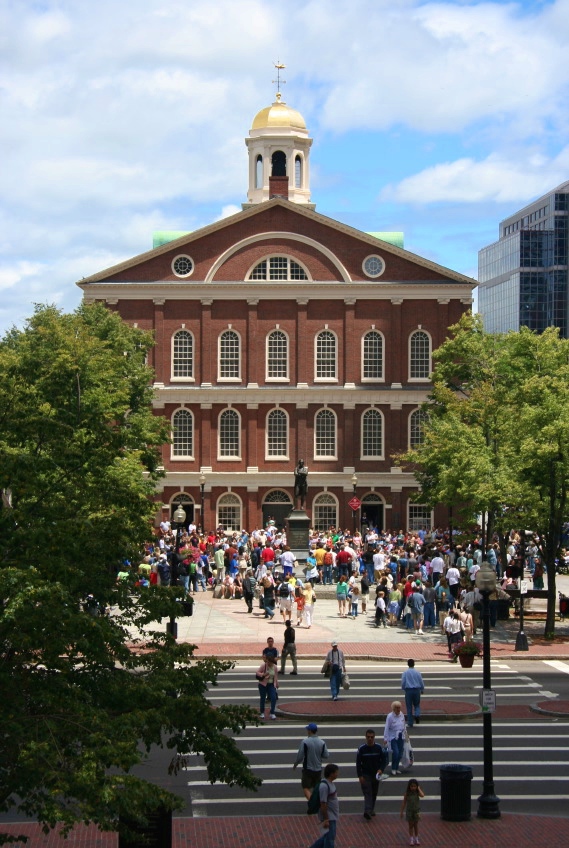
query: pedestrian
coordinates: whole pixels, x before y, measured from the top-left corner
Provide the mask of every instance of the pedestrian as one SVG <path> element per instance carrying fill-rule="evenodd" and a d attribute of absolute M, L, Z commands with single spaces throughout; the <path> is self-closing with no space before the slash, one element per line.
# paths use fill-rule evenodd
<path fill-rule="evenodd" d="M 413 727 L 414 720 L 420 725 L 420 704 L 421 696 L 424 691 L 424 684 L 422 676 L 415 668 L 415 663 L 414 659 L 408 659 L 407 663 L 408 669 L 403 672 L 401 680 L 401 687 L 405 694 L 406 712 L 406 716 L 407 724 L 409 728 Z"/>
<path fill-rule="evenodd" d="M 302 763 L 302 769 L 301 784 L 306 800 L 309 801 L 314 787 L 320 782 L 322 775 L 322 760 L 328 760 L 329 754 L 325 741 L 319 738 L 317 724 L 312 722 L 306 725 L 307 734 L 307 738 L 300 743 L 293 769 L 296 769 L 299 764 Z"/>
<path fill-rule="evenodd" d="M 408 823 L 410 840 L 409 845 L 420 845 L 418 830 L 420 815 L 420 799 L 425 798 L 424 793 L 416 779 L 411 778 L 408 783 L 403 799 L 401 808 L 400 817 L 403 818 L 404 812 Z"/>
<path fill-rule="evenodd" d="M 278 672 L 276 663 L 277 659 L 271 654 L 267 654 L 256 673 L 260 698 L 260 710 L 259 719 L 265 720 L 265 706 L 267 697 L 269 698 L 270 706 L 270 720 L 276 720 L 276 704 L 278 696 Z"/>
<path fill-rule="evenodd" d="M 297 585 L 295 588 L 295 602 L 297 610 L 297 617 L 296 626 L 298 627 L 301 625 L 304 611 L 305 601 L 304 596 L 302 590 L 303 587 Z"/>
<path fill-rule="evenodd" d="M 423 594 L 425 601 L 423 613 L 424 617 L 423 626 L 424 628 L 435 629 L 435 605 L 436 593 L 429 579 L 427 580 L 423 590 Z"/>
<path fill-rule="evenodd" d="M 381 624 L 385 629 L 386 625 L 386 615 L 385 592 L 377 590 L 375 606 L 375 627 L 378 628 Z"/>
<path fill-rule="evenodd" d="M 253 613 L 253 606 L 255 591 L 255 589 L 257 582 L 253 574 L 253 570 L 249 568 L 243 581 L 243 594 L 247 607 L 247 613 Z"/>
<path fill-rule="evenodd" d="M 423 624 L 423 612 L 425 601 L 424 597 L 418 585 L 414 585 L 412 593 L 408 596 L 408 603 L 411 609 L 413 623 L 416 635 L 423 635 L 422 622 Z"/>
<path fill-rule="evenodd" d="M 391 711 L 387 716 L 384 731 L 384 745 L 389 745 L 392 753 L 392 758 L 391 771 L 392 775 L 403 774 L 399 767 L 403 751 L 404 742 L 404 738 L 406 730 L 405 719 L 401 711 L 401 701 L 393 701 L 391 705 Z"/>
<path fill-rule="evenodd" d="M 344 653 L 338 648 L 338 643 L 335 639 L 331 644 L 331 649 L 326 656 L 325 665 L 327 665 L 330 671 L 330 687 L 333 701 L 338 700 L 342 677 L 342 674 L 346 672 Z"/>
<path fill-rule="evenodd" d="M 279 607 L 284 622 L 290 617 L 291 613 L 294 594 L 294 589 L 292 585 L 289 581 L 289 577 L 285 576 L 281 582 L 278 588 Z"/>
<path fill-rule="evenodd" d="M 365 617 L 367 610 L 367 602 L 369 595 L 370 586 L 370 582 L 367 574 L 364 572 L 362 575 L 360 583 L 361 599 L 362 609 L 362 613 Z"/>
<path fill-rule="evenodd" d="M 281 657 L 281 674 L 285 675 L 286 657 L 290 656 L 292 661 L 293 669 L 290 673 L 292 675 L 297 675 L 298 671 L 295 638 L 295 632 L 290 619 L 285 622 L 284 641 Z"/>
<path fill-rule="evenodd" d="M 346 617 L 346 607 L 348 595 L 348 586 L 346 577 L 343 573 L 340 577 L 336 587 L 336 595 L 338 603 L 339 613 L 340 617 Z"/>
<path fill-rule="evenodd" d="M 264 617 L 272 619 L 275 613 L 275 587 L 272 577 L 267 574 L 262 580 L 263 604 L 265 613 Z"/>
<path fill-rule="evenodd" d="M 356 770 L 364 798 L 364 818 L 369 821 L 375 814 L 375 805 L 380 781 L 388 778 L 384 771 L 389 759 L 385 749 L 375 741 L 375 733 L 374 729 L 368 729 L 365 734 L 365 742 L 358 748 L 356 758 Z"/>
<path fill-rule="evenodd" d="M 360 597 L 360 590 L 358 586 L 354 586 L 352 591 L 351 602 L 351 608 L 350 617 L 353 619 L 357 618 L 358 614 L 358 609 Z"/>
<path fill-rule="evenodd" d="M 269 657 L 274 658 L 275 662 L 278 658 L 278 649 L 274 646 L 274 637 L 267 637 L 267 646 L 263 649 L 262 656 L 265 661 Z"/>
<path fill-rule="evenodd" d="M 316 601 L 316 595 L 313 588 L 313 584 L 311 582 L 307 582 L 302 590 L 302 592 L 304 599 L 304 619 L 307 629 L 311 628 L 314 610 L 314 605 Z"/>
<path fill-rule="evenodd" d="M 334 783 L 338 776 L 339 772 L 339 767 L 335 764 L 329 764 L 325 767 L 324 774 L 324 778 L 321 782 L 319 791 L 320 797 L 320 803 L 319 818 L 322 830 L 322 834 L 309 848 L 334 848 L 337 829 L 337 825 L 339 820 L 339 802 L 336 787 Z"/>

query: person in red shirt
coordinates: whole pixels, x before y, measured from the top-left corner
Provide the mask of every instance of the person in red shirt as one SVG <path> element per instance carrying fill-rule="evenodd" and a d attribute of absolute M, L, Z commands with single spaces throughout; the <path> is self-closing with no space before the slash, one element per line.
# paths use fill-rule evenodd
<path fill-rule="evenodd" d="M 338 552 L 336 559 L 336 563 L 338 570 L 338 576 L 345 575 L 343 576 L 349 577 L 351 573 L 351 569 L 352 555 L 345 548 Z"/>
<path fill-rule="evenodd" d="M 267 567 L 271 567 L 274 563 L 275 559 L 275 555 L 274 550 L 268 542 L 261 552 L 261 560 Z"/>

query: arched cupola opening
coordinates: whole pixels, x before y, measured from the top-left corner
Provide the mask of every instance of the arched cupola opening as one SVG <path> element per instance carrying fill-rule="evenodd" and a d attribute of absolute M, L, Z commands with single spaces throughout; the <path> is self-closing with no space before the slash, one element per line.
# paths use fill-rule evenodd
<path fill-rule="evenodd" d="M 271 158 L 272 165 L 271 176 L 276 177 L 285 177 L 287 174 L 287 168 L 286 155 L 282 150 L 277 150 L 272 155 L 272 160 Z"/>
<path fill-rule="evenodd" d="M 255 188 L 262 189 L 263 185 L 263 158 L 260 154 L 256 157 L 255 170 Z"/>

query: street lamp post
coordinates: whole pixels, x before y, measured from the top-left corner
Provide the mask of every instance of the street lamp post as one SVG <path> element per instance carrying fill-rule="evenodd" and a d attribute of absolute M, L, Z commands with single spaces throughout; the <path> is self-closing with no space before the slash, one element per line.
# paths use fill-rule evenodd
<path fill-rule="evenodd" d="M 178 581 L 178 568 L 179 554 L 181 542 L 181 532 L 186 520 L 186 512 L 180 504 L 174 513 L 173 520 L 176 525 L 176 532 L 175 555 L 172 559 L 171 564 L 171 578 L 170 585 L 176 586 Z M 178 631 L 178 625 L 175 616 L 171 616 L 167 626 L 167 630 L 175 640 L 177 639 Z"/>
<path fill-rule="evenodd" d="M 483 793 L 478 799 L 478 818 L 497 819 L 501 815 L 499 805 L 500 799 L 495 795 L 493 769 L 492 712 L 488 711 L 483 711 Z M 483 690 L 491 690 L 490 641 L 490 618 L 489 597 L 496 587 L 496 574 L 493 567 L 487 562 L 483 562 L 476 575 L 475 582 L 482 596 L 483 650 Z"/>
<path fill-rule="evenodd" d="M 353 489 L 353 496 L 356 497 L 357 491 L 357 485 L 358 479 L 355 473 L 352 476 L 351 481 Z M 355 535 L 357 525 L 356 520 L 357 510 L 353 510 L 353 532 Z"/>
<path fill-rule="evenodd" d="M 201 501 L 201 515 L 202 533 L 206 533 L 206 525 L 204 511 L 204 497 L 206 477 L 202 471 L 199 478 Z"/>
<path fill-rule="evenodd" d="M 529 646 L 527 637 L 524 631 L 524 594 L 522 591 L 522 583 L 524 579 L 525 563 L 526 557 L 528 536 L 533 537 L 532 531 L 522 531 L 521 538 L 522 553 L 521 560 L 521 571 L 518 582 L 520 591 L 519 602 L 519 630 L 516 638 L 515 651 L 529 651 Z"/>

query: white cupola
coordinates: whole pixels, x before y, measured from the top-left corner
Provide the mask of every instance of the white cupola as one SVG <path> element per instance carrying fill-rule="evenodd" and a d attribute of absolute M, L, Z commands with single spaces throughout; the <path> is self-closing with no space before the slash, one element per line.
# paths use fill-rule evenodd
<path fill-rule="evenodd" d="M 309 164 L 309 152 L 313 140 L 309 138 L 305 122 L 301 114 L 282 101 L 280 92 L 277 92 L 275 102 L 257 113 L 253 121 L 249 136 L 245 141 L 249 156 L 249 176 L 248 199 L 243 205 L 244 209 L 269 200 L 275 196 L 285 197 L 290 201 L 314 210 L 315 206 L 310 201 Z"/>

